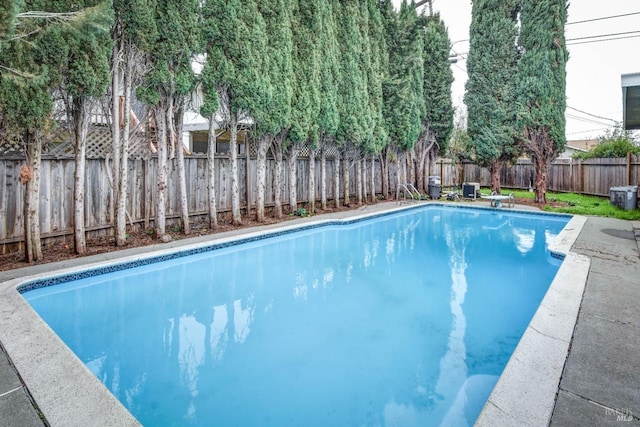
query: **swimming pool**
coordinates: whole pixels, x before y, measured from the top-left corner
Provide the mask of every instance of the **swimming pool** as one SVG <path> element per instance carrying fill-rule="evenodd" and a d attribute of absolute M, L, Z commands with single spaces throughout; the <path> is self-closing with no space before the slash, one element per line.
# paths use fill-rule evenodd
<path fill-rule="evenodd" d="M 34 290 L 24 294 L 37 311 L 119 399 L 145 424 L 178 424 L 299 425 L 413 425 L 437 424 L 444 420 L 472 424 L 556 272 L 559 263 L 545 251 L 548 243 L 566 223 L 568 218 L 431 207 L 344 225 L 311 229 L 170 260 Z M 163 273 L 157 280 L 145 275 L 159 267 Z"/>

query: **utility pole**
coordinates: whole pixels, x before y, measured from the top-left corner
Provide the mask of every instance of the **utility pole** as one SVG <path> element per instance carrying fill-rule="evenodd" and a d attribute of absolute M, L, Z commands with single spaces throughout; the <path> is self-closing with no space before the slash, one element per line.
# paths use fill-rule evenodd
<path fill-rule="evenodd" d="M 419 0 L 415 5 L 416 9 L 421 6 L 428 3 L 429 7 L 429 15 L 433 15 L 433 11 L 432 4 L 433 0 Z"/>

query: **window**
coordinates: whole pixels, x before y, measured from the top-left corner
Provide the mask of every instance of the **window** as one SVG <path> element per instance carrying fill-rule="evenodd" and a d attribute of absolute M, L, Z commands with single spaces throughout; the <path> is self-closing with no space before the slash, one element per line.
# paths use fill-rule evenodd
<path fill-rule="evenodd" d="M 206 154 L 208 151 L 208 131 L 195 131 L 191 133 L 191 151 L 195 154 Z M 227 155 L 229 151 L 230 132 L 226 131 L 217 137 L 216 144 L 216 155 Z M 245 145 L 246 136 L 246 132 L 239 132 L 237 137 L 238 143 L 238 155 L 244 155 L 246 151 L 246 143 Z"/>

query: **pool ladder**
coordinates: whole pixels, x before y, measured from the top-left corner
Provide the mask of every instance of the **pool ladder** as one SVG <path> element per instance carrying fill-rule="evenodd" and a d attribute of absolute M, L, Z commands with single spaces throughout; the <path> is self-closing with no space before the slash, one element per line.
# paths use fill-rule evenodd
<path fill-rule="evenodd" d="M 414 185 L 410 183 L 402 183 L 398 185 L 396 193 L 396 204 L 404 203 L 408 203 L 407 196 L 409 196 L 412 204 L 417 200 L 421 200 L 422 196 L 420 192 L 416 189 Z M 400 198 L 402 192 L 403 199 Z"/>

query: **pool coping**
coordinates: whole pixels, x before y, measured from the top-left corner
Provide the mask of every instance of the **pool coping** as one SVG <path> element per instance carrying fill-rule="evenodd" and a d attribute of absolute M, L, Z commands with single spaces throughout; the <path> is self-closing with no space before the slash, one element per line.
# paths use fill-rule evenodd
<path fill-rule="evenodd" d="M 228 245 L 240 241 L 254 240 L 302 229 L 334 224 L 344 224 L 424 206 L 423 203 L 388 208 L 383 211 L 351 214 L 346 218 L 318 219 L 296 224 L 276 224 L 270 230 L 250 231 L 238 235 L 185 244 L 177 247 L 153 249 L 143 254 L 129 255 L 63 269 L 53 274 L 49 272 L 9 280 L 0 284 L 0 339 L 25 384 L 51 426 L 82 426 L 86 425 L 129 426 L 141 425 L 59 338 L 20 295 L 17 289 L 32 282 L 65 275 L 72 275 L 109 266 L 115 263 L 138 262 L 188 250 L 196 251 L 216 245 Z M 506 418 L 519 425 L 541 425 L 535 420 L 549 420 L 581 300 L 584 286 L 572 286 L 578 276 L 586 278 L 589 267 L 589 258 L 569 252 L 587 218 L 573 216 L 550 249 L 553 253 L 565 255 L 565 259 L 535 315 L 512 356 L 477 421 L 478 425 L 504 424 Z M 554 349 L 552 358 L 542 356 L 539 345 L 549 346 Z M 535 211 L 522 211 L 509 208 L 508 212 L 542 215 L 558 215 Z M 475 206 L 470 209 L 488 209 Z M 566 299 L 571 299 L 569 308 Z"/>
<path fill-rule="evenodd" d="M 570 251 L 588 218 L 574 215 L 549 248 L 550 251 L 566 255 L 564 260 L 537 310 L 514 351 L 475 423 L 476 426 L 546 426 L 550 423 L 563 370 L 567 358 L 586 284 L 591 261 L 588 257 Z"/>

